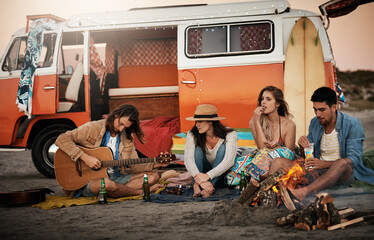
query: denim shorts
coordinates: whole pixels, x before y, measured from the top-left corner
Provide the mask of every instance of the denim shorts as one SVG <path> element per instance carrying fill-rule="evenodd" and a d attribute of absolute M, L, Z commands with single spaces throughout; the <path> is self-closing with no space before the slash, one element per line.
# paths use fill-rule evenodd
<path fill-rule="evenodd" d="M 115 173 L 109 173 L 108 175 L 110 180 L 121 184 L 125 184 L 131 180 L 132 174 L 126 174 L 118 176 L 115 175 Z M 87 197 L 92 197 L 97 196 L 97 195 L 91 192 L 90 187 L 92 181 L 90 181 L 86 186 L 81 189 L 81 193 L 80 196 Z"/>

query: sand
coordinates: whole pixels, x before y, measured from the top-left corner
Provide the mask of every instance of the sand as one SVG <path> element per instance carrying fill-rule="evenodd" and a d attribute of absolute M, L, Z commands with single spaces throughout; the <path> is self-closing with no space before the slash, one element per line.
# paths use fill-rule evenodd
<path fill-rule="evenodd" d="M 295 229 L 291 226 L 281 227 L 276 226 L 276 218 L 284 215 L 289 212 L 284 208 L 255 208 L 237 205 L 234 201 L 187 202 L 164 204 L 145 202 L 141 200 L 132 200 L 102 205 L 92 205 L 76 206 L 51 210 L 44 210 L 28 206 L 16 207 L 0 207 L 0 239 L 152 239 L 225 239 L 312 239 L 316 238 L 337 239 L 357 238 L 364 239 L 374 239 L 374 222 L 367 222 L 350 226 L 343 230 L 328 231 L 324 230 L 319 230 L 307 232 Z M 11 191 L 46 187 L 55 191 L 57 195 L 64 195 L 55 179 L 48 179 L 39 174 L 32 163 L 30 150 L 19 152 L 0 152 L 0 191 Z M 351 207 L 360 212 L 374 212 L 374 194 L 366 193 L 362 188 L 351 188 L 326 190 L 335 198 L 335 204 L 337 208 Z M 374 131 L 368 128 L 373 126 L 374 117 L 374 110 L 351 113 L 360 119 L 363 123 L 368 141 L 364 144 L 366 149 L 373 147 Z M 313 201 L 314 197 L 310 196 L 305 202 Z"/>

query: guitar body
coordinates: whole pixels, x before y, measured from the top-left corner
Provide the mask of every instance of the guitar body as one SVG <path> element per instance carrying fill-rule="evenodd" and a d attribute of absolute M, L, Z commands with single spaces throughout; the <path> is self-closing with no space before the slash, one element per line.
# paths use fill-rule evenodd
<path fill-rule="evenodd" d="M 94 170 L 87 166 L 84 161 L 78 160 L 80 161 L 75 162 L 64 152 L 60 149 L 57 150 L 54 160 L 55 172 L 56 179 L 59 184 L 63 189 L 71 191 L 77 190 L 88 184 L 91 180 L 103 178 L 107 178 L 108 176 L 106 170 L 107 167 L 124 166 L 139 164 L 144 163 L 156 162 L 169 164 L 171 160 L 175 160 L 175 155 L 167 153 L 162 154 L 158 157 L 149 158 L 131 159 L 127 159 L 113 160 L 112 152 L 109 148 L 105 147 L 101 147 L 93 149 L 83 148 L 85 147 L 78 147 L 81 149 L 87 154 L 93 156 L 97 158 L 101 161 L 102 166 L 99 170 Z"/>
<path fill-rule="evenodd" d="M 60 186 L 64 189 L 71 191 L 77 190 L 86 185 L 92 180 L 102 178 L 107 178 L 106 168 L 102 168 L 98 170 L 94 170 L 87 166 L 83 161 L 79 161 L 81 166 L 81 176 L 80 176 L 76 166 L 76 162 L 72 161 L 72 159 L 64 152 L 60 149 L 58 149 L 55 155 L 54 162 L 56 179 Z M 90 149 L 82 147 L 80 147 L 84 152 L 101 160 L 102 161 L 113 161 L 112 153 L 110 149 L 106 147 L 102 147 L 94 149 Z"/>

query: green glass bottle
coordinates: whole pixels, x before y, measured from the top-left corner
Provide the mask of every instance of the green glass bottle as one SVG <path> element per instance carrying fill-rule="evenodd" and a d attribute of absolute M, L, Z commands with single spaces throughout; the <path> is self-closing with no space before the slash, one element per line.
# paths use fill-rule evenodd
<path fill-rule="evenodd" d="M 101 185 L 99 190 L 98 201 L 99 204 L 106 204 L 107 202 L 107 191 L 105 187 L 105 183 L 104 178 L 101 178 Z"/>
<path fill-rule="evenodd" d="M 240 192 L 241 192 L 247 187 L 247 183 L 245 178 L 244 171 L 241 171 L 241 176 L 239 185 L 240 187 Z"/>
<path fill-rule="evenodd" d="M 150 201 L 150 186 L 148 182 L 148 177 L 146 173 L 144 174 L 143 187 L 143 200 L 146 201 Z"/>

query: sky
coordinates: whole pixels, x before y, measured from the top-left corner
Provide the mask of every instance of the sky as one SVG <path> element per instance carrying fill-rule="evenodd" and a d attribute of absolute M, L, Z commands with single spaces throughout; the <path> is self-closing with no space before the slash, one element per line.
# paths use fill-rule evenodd
<path fill-rule="evenodd" d="M 9 42 L 11 35 L 17 30 L 26 26 L 26 15 L 51 14 L 67 19 L 73 14 L 100 12 L 107 12 L 125 10 L 132 8 L 160 6 L 182 4 L 193 4 L 204 3 L 211 4 L 233 2 L 240 2 L 240 0 L 136 0 L 67 0 L 6 0 L 1 0 L 0 7 L 0 54 L 2 55 Z M 374 71 L 374 27 L 370 25 L 374 23 L 374 2 L 357 7 L 355 11 L 345 16 L 330 19 L 330 26 L 327 32 L 329 37 L 336 62 L 336 66 L 342 71 L 369 70 Z M 305 9 L 320 14 L 318 6 L 329 0 L 288 0 L 292 9 Z"/>

